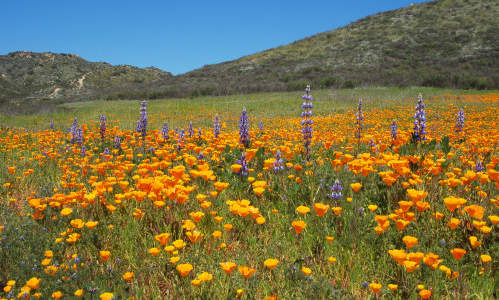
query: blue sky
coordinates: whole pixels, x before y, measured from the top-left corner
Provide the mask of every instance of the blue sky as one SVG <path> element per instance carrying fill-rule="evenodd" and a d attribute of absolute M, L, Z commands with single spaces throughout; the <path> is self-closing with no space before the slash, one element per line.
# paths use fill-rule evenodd
<path fill-rule="evenodd" d="M 240 1 L 236 0 L 228 1 L 181 1 L 165 0 L 161 1 L 67 0 L 31 0 L 3 0 L 0 12 L 0 54 L 22 50 L 39 52 L 74 53 L 90 61 L 103 61 L 113 64 L 127 64 L 143 67 L 154 66 L 175 74 L 184 73 L 207 64 L 212 64 L 234 59 L 270 48 L 284 45 L 311 35 L 341 27 L 368 15 L 405 6 L 423 1 L 394 0 L 300 1 L 289 0 L 285 1 Z"/>

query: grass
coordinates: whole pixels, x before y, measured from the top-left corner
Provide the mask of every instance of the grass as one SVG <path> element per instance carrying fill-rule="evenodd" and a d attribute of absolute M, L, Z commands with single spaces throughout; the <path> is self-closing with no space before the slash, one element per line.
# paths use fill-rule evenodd
<path fill-rule="evenodd" d="M 134 132 L 138 115 L 139 101 L 62 103 L 53 114 L 2 117 L 0 135 L 0 299 L 22 296 L 31 277 L 42 279 L 38 287 L 27 292 L 45 299 L 60 291 L 64 298 L 73 298 L 75 291 L 82 289 L 84 299 L 94 299 L 109 291 L 118 299 L 133 297 L 140 299 L 263 299 L 270 296 L 286 299 L 374 298 L 397 299 L 420 299 L 422 291 L 431 291 L 433 298 L 444 299 L 466 298 L 491 299 L 497 294 L 498 236 L 494 217 L 498 215 L 498 94 L 413 87 L 404 89 L 391 88 L 339 90 L 320 90 L 314 93 L 314 136 L 309 161 L 303 151 L 300 129 L 301 93 L 277 93 L 148 101 L 149 130 L 144 140 Z M 428 141 L 419 144 L 411 140 L 415 100 L 419 91 L 425 95 Z M 435 269 L 421 259 L 413 272 L 397 263 L 388 252 L 395 249 L 402 249 L 414 256 L 437 254 L 441 260 Z M 247 150 L 239 144 L 238 120 L 243 107 L 247 108 L 250 118 L 251 143 Z M 179 143 L 179 136 L 172 129 L 166 142 L 158 129 L 165 120 L 171 128 L 185 129 L 192 119 L 195 130 L 194 135 Z M 354 138 L 357 98 L 363 98 L 364 122 L 360 143 Z M 226 260 L 255 269 L 255 273 L 246 279 L 237 268 L 228 276 L 219 265 Z M 67 130 L 74 116 L 83 127 L 83 145 L 71 143 Z M 240 176 L 235 171 L 243 151 L 255 154 L 249 162 L 249 176 Z M 458 134 L 453 131 L 458 108 L 464 108 L 466 118 L 464 132 Z M 216 112 L 225 124 L 220 138 L 213 138 L 212 123 Z M 452 196 L 465 199 L 466 203 L 453 212 L 443 201 Z M 327 196 L 337 178 L 344 189 L 339 200 Z M 104 140 L 100 137 L 97 120 L 102 113 L 109 121 Z M 287 166 L 281 171 L 273 171 L 277 149 Z M 184 278 L 176 268 L 181 264 L 191 264 L 194 269 Z M 302 219 L 307 225 L 299 235 L 295 231 L 291 222 Z M 330 206 L 324 216 L 319 217 L 314 208 L 319 202 Z M 168 243 L 162 246 L 154 237 L 162 232 L 171 234 Z M 450 252 L 454 247 L 467 250 L 462 259 L 456 260 Z M 263 264 L 270 257 L 280 261 L 275 269 L 269 271 Z M 417 245 L 409 249 L 403 241 L 404 236 L 417 237 Z M 398 123 L 398 138 L 392 139 L 390 133 L 392 119 Z M 266 187 L 260 195 L 250 182 L 264 181 Z M 199 241 L 191 241 L 187 234 L 198 230 L 204 235 Z M 212 280 L 195 282 L 202 271 L 211 274 Z M 166 251 L 165 247 L 181 239 L 186 245 Z M 402 212 L 401 200 L 412 201 L 412 208 Z M 99 221 L 95 228 L 80 226 L 78 222 Z M 308 207 L 311 211 L 304 215 L 296 212 L 299 205 Z M 115 135 L 122 137 L 121 148 L 113 148 Z M 475 215 L 472 204 L 483 208 L 484 216 Z M 475 236 L 481 244 L 475 248 L 470 245 L 470 236 Z M 454 230 L 448 224 L 452 218 L 461 220 Z M 103 250 L 111 251 L 107 261 L 98 253 Z M 4 291 L 9 280 L 16 280 L 10 291 Z M 134 272 L 131 281 L 123 279 L 125 272 Z M 198 223 L 192 212 L 204 212 Z M 363 186 L 357 192 L 350 185 L 356 182 Z M 479 160 L 485 169 L 473 172 Z M 149 253 L 154 247 L 160 249 L 158 257 Z M 51 118 L 57 130 L 47 130 Z M 217 189 L 219 182 L 229 183 L 226 188 Z M 64 215 L 62 207 L 73 209 L 69 215 Z M 75 233 L 80 235 L 75 243 L 69 237 Z M 395 284 L 399 287 L 392 292 L 387 284 Z M 265 124 L 261 132 L 257 125 L 261 119 Z M 490 255 L 491 262 L 482 259 L 482 255 Z M 405 263 L 416 260 L 406 255 Z M 311 274 L 302 271 L 303 267 L 310 268 Z M 221 237 L 212 236 L 219 230 Z"/>
<path fill-rule="evenodd" d="M 234 125 L 242 108 L 245 106 L 256 122 L 259 122 L 258 117 L 269 118 L 298 116 L 300 108 L 296 104 L 302 93 L 298 92 L 282 92 L 278 93 L 265 93 L 215 97 L 209 96 L 199 97 L 191 99 L 179 98 L 149 101 L 149 115 L 152 128 L 160 128 L 163 122 L 167 122 L 171 128 L 180 127 L 186 127 L 191 120 L 194 126 L 209 126 L 217 113 L 225 120 Z M 74 117 L 85 123 L 98 121 L 100 114 L 106 115 L 108 120 L 124 129 L 134 129 L 137 118 L 137 112 L 140 100 L 118 100 L 116 101 L 94 101 L 63 103 L 57 105 L 51 113 L 10 116 L 0 112 L 0 123 L 13 127 L 20 127 L 32 129 L 44 129 L 50 125 L 50 120 L 54 120 L 57 129 L 69 128 Z M 363 88 L 349 89 L 319 90 L 314 94 L 315 115 L 323 115 L 338 112 L 348 109 L 361 98 L 372 106 L 379 108 L 389 107 L 409 101 L 413 101 L 420 92 L 427 98 L 438 97 L 445 99 L 446 95 L 477 95 L 498 92 L 493 91 L 459 90 L 422 87 L 400 88 L 381 88 Z"/>

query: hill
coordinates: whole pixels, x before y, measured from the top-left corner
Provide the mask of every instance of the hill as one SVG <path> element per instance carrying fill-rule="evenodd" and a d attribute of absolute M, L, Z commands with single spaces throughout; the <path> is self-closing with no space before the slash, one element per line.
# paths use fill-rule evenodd
<path fill-rule="evenodd" d="M 113 66 L 106 63 L 92 63 L 72 54 L 17 52 L 0 57 L 0 99 L 38 99 L 49 98 L 72 99 L 122 99 L 199 96 L 204 95 L 222 95 L 270 91 L 285 91 L 300 90 L 310 82 L 314 88 L 335 88 L 363 86 L 412 86 L 416 85 L 470 89 L 498 89 L 499 82 L 499 2 L 494 0 L 436 0 L 369 16 L 338 29 L 322 33 L 282 46 L 230 61 L 207 66 L 176 76 L 155 68 L 138 68 L 130 66 Z"/>
<path fill-rule="evenodd" d="M 150 90 L 163 84 L 169 78 L 173 76 L 169 73 L 155 68 L 141 68 L 125 65 L 113 66 L 107 63 L 97 62 L 89 62 L 74 54 L 36 53 L 35 52 L 12 52 L 7 55 L 0 56 L 0 99 L 35 98 L 91 98 L 102 97 L 113 93 L 126 92 L 133 90 Z"/>
<path fill-rule="evenodd" d="M 172 78 L 172 82 L 180 86 L 185 91 L 197 86 L 197 93 L 212 93 L 219 94 L 302 89 L 308 81 L 317 87 L 392 86 L 423 85 L 441 87 L 478 88 L 498 88 L 499 81 L 499 2 L 494 0 L 439 0 L 410 6 L 369 16 L 339 29 L 318 34 L 290 44 L 261 52 L 232 61 L 209 66 Z"/>

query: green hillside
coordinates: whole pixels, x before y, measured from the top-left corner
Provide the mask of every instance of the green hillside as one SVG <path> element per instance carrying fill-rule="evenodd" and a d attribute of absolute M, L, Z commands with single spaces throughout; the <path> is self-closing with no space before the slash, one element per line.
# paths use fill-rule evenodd
<path fill-rule="evenodd" d="M 126 65 L 113 66 L 109 64 L 89 62 L 78 56 L 73 54 L 35 53 L 31 52 L 15 52 L 0 56 L 0 100 L 13 99 L 38 99 L 42 98 L 55 99 L 78 99 L 102 97 L 110 94 L 134 90 L 146 90 L 161 86 L 169 78 L 173 76 L 169 73 L 155 68 L 147 68 L 143 69 Z"/>
<path fill-rule="evenodd" d="M 288 45 L 271 49 L 228 62 L 208 66 L 171 79 L 174 83 L 183 87 L 178 91 L 196 88 L 199 93 L 207 92 L 218 94 L 302 89 L 307 81 L 318 87 L 391 86 L 422 85 L 467 88 L 498 88 L 499 81 L 499 2 L 494 0 L 439 0 L 372 15 L 344 27 L 315 35 Z"/>

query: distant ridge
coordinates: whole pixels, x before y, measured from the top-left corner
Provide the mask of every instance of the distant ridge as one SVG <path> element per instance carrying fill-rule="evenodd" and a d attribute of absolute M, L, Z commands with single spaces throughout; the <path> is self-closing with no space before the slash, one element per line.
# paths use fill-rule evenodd
<path fill-rule="evenodd" d="M 141 68 L 125 65 L 113 66 L 107 63 L 99 62 L 89 62 L 74 54 L 57 54 L 49 52 L 41 53 L 19 51 L 0 56 L 0 99 L 37 98 L 67 98 L 71 99 L 80 98 L 90 98 L 103 97 L 110 94 L 134 90 L 146 90 L 156 88 L 165 82 L 173 74 L 152 67 L 148 68 Z"/>
<path fill-rule="evenodd" d="M 55 99 L 125 99 L 171 97 L 189 97 L 203 95 L 221 95 L 268 91 L 301 90 L 308 83 L 315 87 L 337 88 L 363 86 L 398 86 L 421 85 L 443 87 L 486 89 L 499 89 L 499 0 L 436 0 L 372 15 L 335 30 L 317 34 L 292 43 L 239 58 L 235 60 L 207 66 L 176 76 L 155 68 L 140 68 L 129 66 L 113 66 L 106 63 L 89 62 L 74 54 L 15 52 L 0 57 L 0 100 L 40 98 Z"/>

